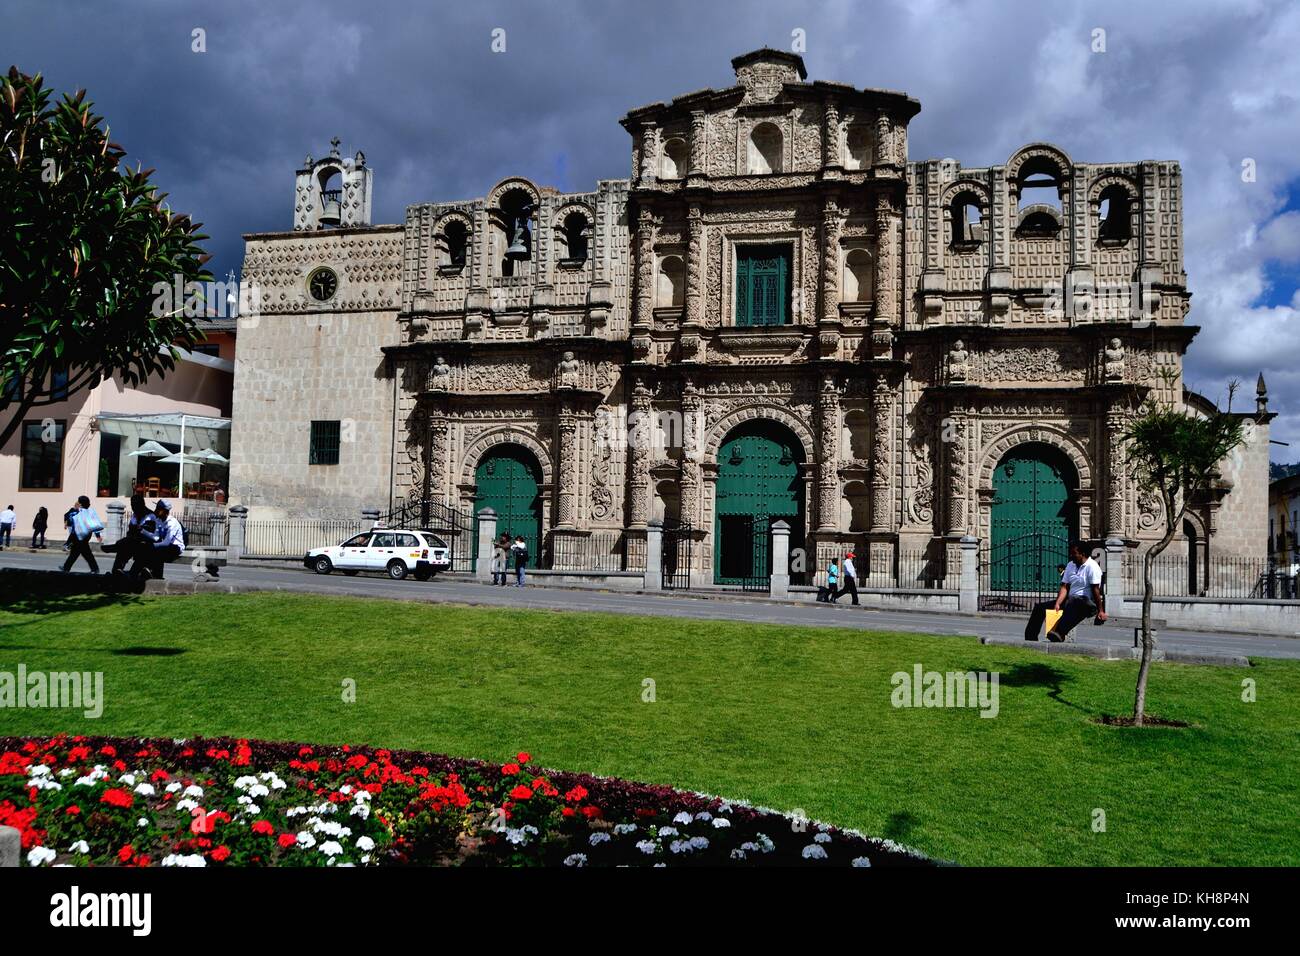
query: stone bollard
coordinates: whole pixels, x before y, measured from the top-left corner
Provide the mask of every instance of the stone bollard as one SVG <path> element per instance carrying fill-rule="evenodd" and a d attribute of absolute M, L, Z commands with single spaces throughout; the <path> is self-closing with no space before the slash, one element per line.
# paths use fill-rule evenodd
<path fill-rule="evenodd" d="M 114 500 L 106 505 L 106 515 L 104 521 L 105 526 L 102 537 L 102 545 L 114 544 L 123 537 L 125 526 L 125 506 L 122 502 Z"/>
<path fill-rule="evenodd" d="M 475 575 L 481 582 L 492 583 L 492 573 L 491 566 L 494 544 L 497 534 L 497 518 L 495 510 L 489 507 L 482 510 L 478 515 L 478 539 L 477 558 L 475 564 Z"/>
<path fill-rule="evenodd" d="M 21 834 L 16 828 L 8 826 L 0 826 L 0 868 L 17 867 L 21 865 Z"/>
<path fill-rule="evenodd" d="M 246 523 L 248 508 L 242 505 L 233 505 L 228 510 L 228 527 L 227 558 L 228 562 L 237 562 L 246 550 Z"/>
<path fill-rule="evenodd" d="M 652 519 L 647 523 L 646 532 L 646 563 L 643 578 L 643 590 L 650 591 L 662 591 L 663 577 L 663 542 L 662 535 L 663 529 L 662 522 L 657 519 Z"/>
<path fill-rule="evenodd" d="M 961 556 L 961 564 L 959 582 L 959 611 L 973 613 L 978 610 L 979 596 L 979 576 L 978 572 L 979 538 L 964 535 L 960 540 Z"/>
<path fill-rule="evenodd" d="M 790 526 L 785 520 L 778 520 L 770 526 L 772 559 L 769 592 L 772 598 L 788 598 L 790 581 L 789 568 L 789 546 Z"/>
<path fill-rule="evenodd" d="M 1122 539 L 1110 538 L 1105 541 L 1105 559 L 1106 587 L 1104 597 L 1106 606 L 1104 609 L 1108 615 L 1118 616 L 1124 614 L 1124 603 L 1126 599 L 1124 566 L 1126 548 Z"/>

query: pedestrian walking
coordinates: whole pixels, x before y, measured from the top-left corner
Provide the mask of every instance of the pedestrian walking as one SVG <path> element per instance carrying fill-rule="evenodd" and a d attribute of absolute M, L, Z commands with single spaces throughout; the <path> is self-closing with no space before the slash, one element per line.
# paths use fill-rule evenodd
<path fill-rule="evenodd" d="M 103 522 L 91 506 L 89 498 L 83 495 L 78 498 L 78 507 L 71 521 L 72 533 L 68 559 L 61 567 L 62 572 L 69 572 L 79 556 L 84 557 L 92 573 L 99 574 L 97 562 L 90 546 L 90 540 L 92 536 L 102 541 Z"/>
<path fill-rule="evenodd" d="M 65 529 L 68 533 L 67 538 L 63 546 L 65 552 L 70 551 L 73 543 L 75 539 L 74 520 L 79 510 L 79 504 L 74 501 L 74 505 L 63 515 Z"/>
<path fill-rule="evenodd" d="M 500 538 L 494 543 L 491 563 L 494 585 L 503 586 L 507 584 L 507 570 L 508 552 L 510 543 L 508 535 L 502 534 Z"/>
<path fill-rule="evenodd" d="M 835 603 L 838 599 L 846 593 L 850 594 L 852 598 L 852 604 L 856 606 L 859 604 L 858 594 L 856 586 L 856 571 L 854 563 L 855 554 L 850 550 L 845 556 L 842 566 L 843 585 L 841 590 L 831 597 L 831 603 Z"/>
<path fill-rule="evenodd" d="M 33 527 L 32 548 L 46 549 L 46 532 L 48 524 L 48 509 L 43 506 L 38 509 L 33 521 Z"/>
<path fill-rule="evenodd" d="M 1023 635 L 1027 641 L 1038 641 L 1038 631 L 1043 627 L 1048 611 L 1062 612 L 1056 624 L 1048 629 L 1045 636 L 1050 643 L 1066 642 L 1070 632 L 1079 622 L 1088 617 L 1094 617 L 1104 622 L 1107 617 L 1101 592 L 1102 572 L 1096 561 L 1088 555 L 1083 541 L 1076 541 L 1069 546 L 1070 562 L 1065 566 L 1056 600 L 1040 602 L 1033 607 Z"/>
<path fill-rule="evenodd" d="M 0 511 L 0 550 L 11 545 L 12 537 L 12 533 L 17 520 L 17 516 L 12 504 L 10 504 L 2 511 Z"/>
<path fill-rule="evenodd" d="M 515 560 L 516 580 L 516 587 L 524 587 L 526 583 L 525 569 L 527 565 L 529 554 L 527 544 L 522 536 L 518 536 L 511 548 Z"/>
<path fill-rule="evenodd" d="M 822 603 L 830 603 L 832 597 L 837 591 L 839 575 L 839 569 L 838 558 L 832 558 L 826 570 L 827 579 L 825 587 L 819 588 L 817 600 Z"/>

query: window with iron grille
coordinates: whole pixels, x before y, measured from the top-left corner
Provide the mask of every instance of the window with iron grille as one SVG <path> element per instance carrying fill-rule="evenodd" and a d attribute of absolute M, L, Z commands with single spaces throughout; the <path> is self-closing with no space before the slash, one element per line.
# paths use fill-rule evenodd
<path fill-rule="evenodd" d="M 763 244 L 765 245 L 738 246 L 736 252 L 736 326 L 784 325 L 790 321 L 790 293 L 792 246 L 784 244 Z"/>
<path fill-rule="evenodd" d="M 337 465 L 339 461 L 340 439 L 340 421 L 311 421 L 309 464 L 316 465 Z"/>

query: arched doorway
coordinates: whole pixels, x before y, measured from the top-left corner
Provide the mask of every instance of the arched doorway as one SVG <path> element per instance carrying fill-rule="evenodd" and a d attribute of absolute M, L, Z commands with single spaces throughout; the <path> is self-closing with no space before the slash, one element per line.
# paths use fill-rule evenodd
<path fill-rule="evenodd" d="M 1045 443 L 1027 442 L 1014 447 L 1003 456 L 994 471 L 990 563 L 992 589 L 1046 594 L 1054 591 L 1060 580 L 1059 567 L 1068 561 L 1068 544 L 1078 535 L 1077 470 L 1063 451 Z"/>
<path fill-rule="evenodd" d="M 770 574 L 769 531 L 771 522 L 784 519 L 790 526 L 790 546 L 792 550 L 803 545 L 805 508 L 802 476 L 803 448 L 795 435 L 782 425 L 768 421 L 752 421 L 733 429 L 719 447 L 715 507 L 714 542 L 714 582 L 720 584 L 766 588 Z"/>
<path fill-rule="evenodd" d="M 527 543 L 531 561 L 535 564 L 540 554 L 541 516 L 542 512 L 540 491 L 541 470 L 534 455 L 521 445 L 504 444 L 492 448 L 479 462 L 475 471 L 476 492 L 475 514 L 490 506 L 497 514 L 497 536 L 508 534 L 513 538 L 521 534 Z"/>

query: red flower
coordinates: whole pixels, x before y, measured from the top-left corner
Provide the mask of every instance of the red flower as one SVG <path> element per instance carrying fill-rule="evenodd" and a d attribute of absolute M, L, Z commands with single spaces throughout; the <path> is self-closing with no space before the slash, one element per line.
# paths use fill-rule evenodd
<path fill-rule="evenodd" d="M 134 850 L 131 844 L 124 844 L 119 850 L 117 854 L 119 860 L 124 863 L 129 862 L 134 853 Z"/>
<path fill-rule="evenodd" d="M 517 759 L 520 764 L 526 764 L 530 762 L 531 758 L 530 754 L 526 752 L 521 752 L 517 754 Z"/>
<path fill-rule="evenodd" d="M 104 745 L 99 752 L 100 754 L 112 757 L 117 757 L 117 750 L 111 745 Z"/>
<path fill-rule="evenodd" d="M 567 817 L 571 817 L 575 815 L 576 811 L 571 807 L 562 807 L 562 816 Z"/>
<path fill-rule="evenodd" d="M 274 827 L 269 821 L 263 820 L 258 820 L 253 823 L 251 828 L 252 832 L 263 835 L 271 835 L 274 831 Z"/>
<path fill-rule="evenodd" d="M 593 805 L 589 805 L 581 808 L 582 814 L 589 819 L 593 819 L 601 817 L 601 812 L 599 808 Z"/>
<path fill-rule="evenodd" d="M 517 763 L 507 763 L 501 768 L 503 775 L 509 776 L 513 776 L 519 773 L 521 768 Z"/>
<path fill-rule="evenodd" d="M 127 808 L 133 806 L 133 797 L 129 792 L 122 789 L 108 789 L 101 795 L 100 802 L 108 804 L 112 806 L 123 808 Z"/>
<path fill-rule="evenodd" d="M 218 862 L 222 862 L 229 858 L 231 851 L 225 845 L 221 845 L 212 851 L 210 855 L 212 859 Z"/>
<path fill-rule="evenodd" d="M 80 807 L 76 805 L 71 805 L 65 809 L 65 815 L 71 816 L 75 816 L 81 813 Z"/>
<path fill-rule="evenodd" d="M 287 848 L 296 844 L 297 838 L 295 834 L 286 832 L 281 834 L 278 838 L 278 843 L 280 847 Z"/>
<path fill-rule="evenodd" d="M 588 792 L 586 788 L 580 785 L 577 785 L 569 791 L 565 793 L 565 799 L 572 802 L 580 802 L 588 796 Z"/>
<path fill-rule="evenodd" d="M 518 800 L 525 800 L 530 799 L 533 795 L 533 791 L 527 787 L 522 785 L 518 785 L 510 791 L 510 798 Z"/>

